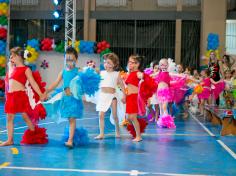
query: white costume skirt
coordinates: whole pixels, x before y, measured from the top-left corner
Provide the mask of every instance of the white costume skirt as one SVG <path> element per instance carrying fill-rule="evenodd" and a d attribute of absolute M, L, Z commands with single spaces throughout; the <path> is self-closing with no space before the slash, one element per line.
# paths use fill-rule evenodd
<path fill-rule="evenodd" d="M 125 113 L 126 111 L 125 104 L 120 100 L 123 98 L 123 94 L 121 90 L 118 88 L 116 88 L 116 94 L 104 93 L 100 91 L 95 95 L 97 95 L 96 98 L 97 96 L 95 103 L 96 101 L 96 111 L 105 112 L 111 107 L 112 101 L 115 97 L 117 100 L 117 115 L 119 122 L 120 125 L 125 117 Z M 110 120 L 110 121 L 113 125 L 115 124 L 112 111 L 111 109 Z"/>
<path fill-rule="evenodd" d="M 110 107 L 112 103 L 112 101 L 115 97 L 116 99 L 116 94 L 114 93 L 115 94 L 109 93 L 105 93 L 101 91 L 99 91 L 98 96 L 96 107 L 96 111 L 102 112 L 106 112 Z"/>

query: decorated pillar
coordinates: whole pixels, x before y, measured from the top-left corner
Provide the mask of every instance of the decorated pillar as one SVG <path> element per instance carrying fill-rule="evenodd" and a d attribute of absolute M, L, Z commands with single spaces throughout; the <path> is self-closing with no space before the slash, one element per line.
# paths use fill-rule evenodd
<path fill-rule="evenodd" d="M 0 0 L 0 97 L 3 97 L 4 95 L 4 91 L 5 87 L 4 82 L 4 78 L 6 70 L 6 64 L 7 56 L 7 52 L 9 52 L 9 47 L 6 46 L 9 46 L 9 37 L 8 33 L 9 25 L 8 26 L 10 16 L 9 13 L 9 0 Z"/>
<path fill-rule="evenodd" d="M 201 52 L 201 56 L 206 56 L 205 59 L 201 59 L 201 66 L 207 65 L 208 61 L 208 57 L 207 52 L 209 53 L 209 50 L 216 50 L 216 53 L 219 53 L 217 57 L 222 57 L 225 51 L 225 41 L 226 25 L 227 5 L 227 0 L 202 0 L 201 3 L 202 7 L 201 8 L 202 15 L 201 20 L 201 47 L 200 45 Z"/>

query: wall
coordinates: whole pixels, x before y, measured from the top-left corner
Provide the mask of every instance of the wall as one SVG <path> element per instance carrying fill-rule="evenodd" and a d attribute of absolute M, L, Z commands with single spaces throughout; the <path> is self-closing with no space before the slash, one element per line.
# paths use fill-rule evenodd
<path fill-rule="evenodd" d="M 109 6 L 97 6 L 96 9 L 99 10 L 130 10 L 150 11 L 155 10 L 175 10 L 177 5 L 169 7 L 158 6 L 158 0 L 126 0 L 126 6 L 115 7 Z M 54 10 L 54 6 L 52 0 L 39 0 L 39 4 L 37 5 L 27 5 L 29 6 L 21 5 L 15 5 L 11 6 L 12 11 L 13 10 L 22 11 L 43 11 Z M 84 4 L 85 0 L 77 0 L 76 3 L 77 10 L 83 10 L 84 8 Z M 198 5 L 196 6 L 189 6 L 185 8 L 188 10 L 200 10 L 200 6 Z M 114 0 L 116 1 L 118 0 Z"/>
<path fill-rule="evenodd" d="M 22 11 L 43 11 L 54 10 L 55 8 L 53 4 L 53 1 L 51 0 L 39 0 L 39 4 L 37 5 L 13 5 L 11 6 L 11 10 Z M 78 10 L 82 10 L 84 6 L 83 2 L 85 1 L 83 0 L 84 1 L 78 0 L 76 2 L 77 11 Z"/>
<path fill-rule="evenodd" d="M 63 54 L 56 52 L 40 52 L 39 55 L 39 57 L 36 64 L 39 71 L 40 72 L 43 79 L 47 84 L 47 86 L 51 84 L 52 82 L 56 80 L 57 77 L 59 72 L 63 69 L 64 61 L 64 54 Z M 79 54 L 78 62 L 77 66 L 81 68 L 85 67 L 88 60 L 93 60 L 96 62 L 96 66 L 99 67 L 100 63 L 99 59 L 99 55 L 95 54 L 89 54 L 91 55 L 85 54 Z M 43 61 L 44 60 L 47 60 L 45 61 L 49 62 L 49 67 L 48 69 L 44 69 L 40 67 L 40 66 Z"/>

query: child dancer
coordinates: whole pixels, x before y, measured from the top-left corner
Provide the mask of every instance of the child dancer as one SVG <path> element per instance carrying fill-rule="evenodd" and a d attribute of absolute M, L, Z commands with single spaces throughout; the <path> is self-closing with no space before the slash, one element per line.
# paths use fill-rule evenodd
<path fill-rule="evenodd" d="M 115 123 L 116 133 L 116 137 L 120 137 L 119 121 L 117 115 L 117 104 L 116 89 L 117 85 L 119 85 L 123 92 L 123 100 L 125 103 L 125 88 L 122 80 L 118 71 L 119 67 L 119 59 L 117 55 L 113 53 L 111 53 L 105 56 L 104 65 L 105 70 L 100 73 L 101 77 L 100 90 L 98 97 L 98 101 L 96 106 L 96 110 L 99 111 L 99 124 L 100 134 L 94 138 L 97 139 L 103 139 L 104 137 L 104 116 L 107 111 L 110 107 L 111 105 L 112 109 L 112 113 Z"/>
<path fill-rule="evenodd" d="M 149 98 L 150 103 L 149 110 L 151 118 L 149 121 L 151 122 L 155 119 L 156 122 L 158 119 L 159 112 L 158 101 L 156 93 L 156 91 L 150 99 Z M 158 75 L 159 71 L 159 64 L 157 60 L 153 61 L 152 63 L 153 69 L 152 67 L 153 72 L 154 73 L 150 74 L 150 77 L 154 78 Z M 155 111 L 153 111 L 153 110 L 153 105 L 155 109 Z"/>
<path fill-rule="evenodd" d="M 160 71 L 156 79 L 158 83 L 157 93 L 157 97 L 159 102 L 160 110 L 160 117 L 157 123 L 160 127 L 175 128 L 175 126 L 173 118 L 168 112 L 168 103 L 172 102 L 173 97 L 171 93 L 170 86 L 170 81 L 171 79 L 168 71 L 168 60 L 164 58 L 162 59 L 161 59 L 159 63 Z"/>
<path fill-rule="evenodd" d="M 202 70 L 201 72 L 202 80 L 201 84 L 203 88 L 203 89 L 202 93 L 198 94 L 198 96 L 200 103 L 200 109 L 199 107 L 201 115 L 203 115 L 204 110 L 204 106 L 206 102 L 209 104 L 210 104 L 211 97 L 210 97 L 212 93 L 215 94 L 213 93 L 215 92 L 212 92 L 211 87 L 215 87 L 216 90 L 218 86 L 216 85 L 221 82 L 222 82 L 221 80 L 217 81 L 218 82 L 214 81 L 211 77 L 210 79 L 210 72 L 207 70 Z M 214 84 L 214 86 L 211 85 Z M 217 96 L 216 98 L 218 98 Z"/>
<path fill-rule="evenodd" d="M 7 83 L 6 92 L 5 112 L 7 115 L 7 124 L 8 140 L 0 144 L 0 146 L 4 146 L 13 145 L 14 141 L 13 138 L 14 130 L 14 126 L 13 122 L 16 113 L 21 113 L 23 118 L 33 135 L 32 138 L 38 137 L 42 139 L 37 141 L 39 142 L 31 141 L 30 144 L 37 143 L 45 143 L 47 142 L 45 130 L 34 125 L 27 114 L 31 111 L 30 103 L 29 102 L 29 98 L 27 94 L 25 85 L 28 80 L 34 90 L 39 96 L 42 101 L 46 98 L 46 94 L 42 93 L 38 85 L 34 79 L 32 73 L 30 69 L 24 65 L 24 60 L 30 56 L 26 51 L 19 47 L 15 47 L 10 50 L 10 66 L 9 71 L 6 78 Z"/>
<path fill-rule="evenodd" d="M 126 112 L 128 115 L 128 120 L 131 121 L 135 129 L 136 135 L 136 136 L 133 140 L 134 142 L 138 142 L 142 140 L 141 134 L 140 131 L 140 126 L 139 122 L 137 118 L 138 112 L 138 89 L 139 81 L 142 77 L 142 75 L 141 71 L 143 71 L 143 62 L 142 57 L 140 57 L 132 55 L 132 56 L 129 57 L 128 66 L 129 72 L 130 72 L 125 82 L 127 86 L 126 106 Z"/>
<path fill-rule="evenodd" d="M 128 64 L 129 74 L 125 82 L 127 86 L 126 107 L 126 113 L 128 116 L 128 120 L 132 122 L 132 126 L 130 123 L 127 127 L 128 131 L 132 134 L 134 138 L 133 140 L 134 142 L 138 142 L 142 140 L 141 136 L 141 132 L 144 132 L 144 128 L 145 129 L 147 124 L 145 120 L 141 118 L 137 118 L 137 115 L 145 115 L 145 107 L 148 99 L 152 96 L 156 89 L 156 85 L 153 79 L 149 77 L 149 76 L 142 73 L 143 69 L 143 57 L 139 56 L 131 55 L 129 58 Z"/>
<path fill-rule="evenodd" d="M 65 119 L 68 119 L 69 123 L 69 135 L 68 140 L 64 143 L 68 147 L 73 147 L 73 143 L 76 145 L 75 141 L 76 121 L 77 118 L 81 118 L 83 115 L 83 109 L 82 96 L 86 91 L 85 85 L 89 85 L 92 90 L 94 86 L 93 94 L 98 88 L 98 82 L 90 82 L 93 78 L 84 77 L 82 73 L 78 69 L 76 66 L 78 55 L 76 50 L 72 47 L 68 47 L 66 51 L 65 60 L 65 68 L 60 72 L 56 81 L 49 86 L 47 93 L 51 92 L 54 89 L 58 86 L 61 81 L 63 81 L 63 88 L 64 90 L 60 97 L 53 102 L 53 97 L 52 99 L 52 103 L 50 103 L 50 100 L 44 104 L 47 111 L 48 116 L 54 116 L 61 117 Z M 94 70 L 86 69 L 84 73 L 89 72 L 96 74 Z M 86 93 L 89 95 L 92 93 Z M 54 96 L 57 98 L 57 95 Z"/>

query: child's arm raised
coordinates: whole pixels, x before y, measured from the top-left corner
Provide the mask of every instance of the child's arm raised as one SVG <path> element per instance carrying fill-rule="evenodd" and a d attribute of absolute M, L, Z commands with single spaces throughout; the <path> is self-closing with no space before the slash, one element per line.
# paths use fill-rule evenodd
<path fill-rule="evenodd" d="M 58 86 L 62 79 L 62 73 L 61 71 L 58 75 L 58 76 L 55 82 L 52 83 L 47 90 L 47 93 L 49 93 L 53 90 Z"/>
<path fill-rule="evenodd" d="M 40 89 L 34 78 L 32 74 L 32 72 L 28 67 L 25 72 L 27 79 L 30 83 L 32 87 L 39 96 L 42 101 L 44 98 L 47 98 L 42 96 L 44 95 L 43 94 Z"/>

